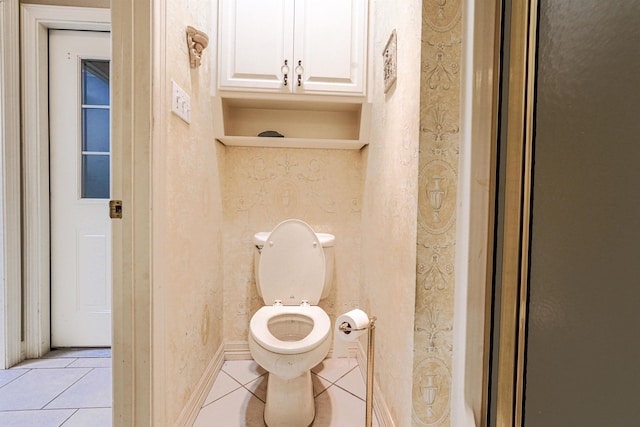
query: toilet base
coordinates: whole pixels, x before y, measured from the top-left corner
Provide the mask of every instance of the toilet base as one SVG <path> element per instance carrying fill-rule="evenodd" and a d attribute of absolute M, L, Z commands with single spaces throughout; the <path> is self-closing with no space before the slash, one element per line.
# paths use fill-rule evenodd
<path fill-rule="evenodd" d="M 264 420 L 268 427 L 303 427 L 311 425 L 315 416 L 315 410 L 311 374 L 309 370 L 294 379 L 285 379 L 276 375 L 269 373 L 265 408 L 264 413 Z"/>

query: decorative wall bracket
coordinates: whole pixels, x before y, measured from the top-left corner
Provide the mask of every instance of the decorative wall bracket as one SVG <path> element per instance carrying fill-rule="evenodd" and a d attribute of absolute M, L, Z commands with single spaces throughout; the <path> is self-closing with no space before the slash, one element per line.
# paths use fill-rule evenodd
<path fill-rule="evenodd" d="M 207 47 L 209 39 L 207 35 L 203 32 L 198 30 L 191 26 L 187 26 L 186 32 L 187 36 L 187 42 L 189 51 L 190 65 L 191 68 L 196 68 L 201 65 L 201 59 L 203 50 Z"/>
<path fill-rule="evenodd" d="M 391 34 L 387 43 L 383 51 L 383 64 L 384 92 L 387 93 L 396 81 L 397 77 L 397 34 L 395 28 Z"/>

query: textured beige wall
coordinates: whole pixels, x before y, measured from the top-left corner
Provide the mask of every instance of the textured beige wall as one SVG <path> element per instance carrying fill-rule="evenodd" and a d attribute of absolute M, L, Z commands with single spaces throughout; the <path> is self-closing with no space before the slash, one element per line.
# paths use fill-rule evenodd
<path fill-rule="evenodd" d="M 420 34 L 421 1 L 404 1 L 401 8 L 395 2 L 372 1 L 374 37 L 372 65 L 374 69 L 371 144 L 362 152 L 366 162 L 362 216 L 362 303 L 366 310 L 377 317 L 375 363 L 375 382 L 379 386 L 395 424 L 399 426 L 410 426 L 415 282 L 417 188 L 420 97 Z M 395 86 L 385 95 L 382 74 L 382 52 L 394 28 L 397 32 L 398 76 Z"/>
<path fill-rule="evenodd" d="M 250 318 L 264 303 L 257 293 L 253 269 L 254 246 L 251 239 L 256 231 L 269 231 L 285 219 L 298 218 L 307 222 L 318 232 L 332 233 L 336 236 L 334 284 L 329 296 L 320 303 L 334 321 L 335 316 L 359 305 L 360 223 L 362 185 L 360 152 L 350 150 L 291 149 L 226 147 L 223 187 L 225 268 L 224 277 L 224 340 L 246 342 Z"/>
<path fill-rule="evenodd" d="M 437 426 L 450 424 L 451 359 L 452 355 L 454 279 L 456 238 L 456 199 L 458 180 L 459 128 L 461 107 L 460 102 L 460 66 L 462 31 L 462 0 L 437 1 L 433 0 L 423 0 L 420 149 L 418 218 L 416 303 L 413 396 L 412 422 L 416 426 Z"/>
<path fill-rule="evenodd" d="M 204 51 L 203 65 L 195 70 L 190 68 L 185 29 L 189 25 L 211 34 L 212 2 L 196 2 L 184 0 L 166 0 L 164 14 L 166 21 L 158 21 L 161 54 L 158 59 L 160 70 L 160 105 L 156 125 L 165 129 L 164 136 L 154 141 L 153 153 L 154 263 L 154 361 L 155 365 L 154 404 L 157 417 L 155 425 L 174 425 L 214 355 L 222 344 L 222 279 L 223 269 L 222 232 L 222 212 L 218 163 L 218 147 L 211 137 L 213 133 L 211 116 L 210 75 L 214 62 L 211 47 Z M 175 80 L 191 97 L 191 125 L 187 124 L 170 112 L 171 80 Z"/>

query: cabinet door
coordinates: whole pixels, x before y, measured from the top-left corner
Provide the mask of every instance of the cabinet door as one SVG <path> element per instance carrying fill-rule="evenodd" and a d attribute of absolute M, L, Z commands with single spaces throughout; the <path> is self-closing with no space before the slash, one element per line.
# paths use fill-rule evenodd
<path fill-rule="evenodd" d="M 289 69 L 293 70 L 291 63 L 293 43 L 293 0 L 222 0 L 220 12 L 219 55 L 219 89 L 250 89 L 289 92 L 291 87 L 291 71 L 288 83 L 285 87 L 282 69 L 284 61 L 288 61 Z"/>
<path fill-rule="evenodd" d="M 367 0 L 295 0 L 294 49 L 294 91 L 302 93 L 330 93 L 364 95 L 366 90 L 367 36 Z M 300 60 L 303 70 L 300 85 L 298 87 L 296 68 Z"/>

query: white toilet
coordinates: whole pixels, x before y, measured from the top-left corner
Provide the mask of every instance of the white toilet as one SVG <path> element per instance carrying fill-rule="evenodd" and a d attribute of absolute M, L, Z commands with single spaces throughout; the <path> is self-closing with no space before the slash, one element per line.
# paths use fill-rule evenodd
<path fill-rule="evenodd" d="M 331 322 L 325 311 L 316 305 L 328 294 L 333 274 L 333 248 L 335 237 L 329 234 L 316 233 L 303 221 L 292 219 L 278 224 L 272 232 L 257 233 L 254 237 L 256 248 L 256 282 L 258 291 L 266 304 L 253 315 L 250 322 L 248 342 L 253 359 L 269 373 L 264 419 L 268 426 L 290 426 L 295 427 L 308 426 L 313 422 L 315 411 L 310 370 L 325 358 L 331 345 Z"/>

